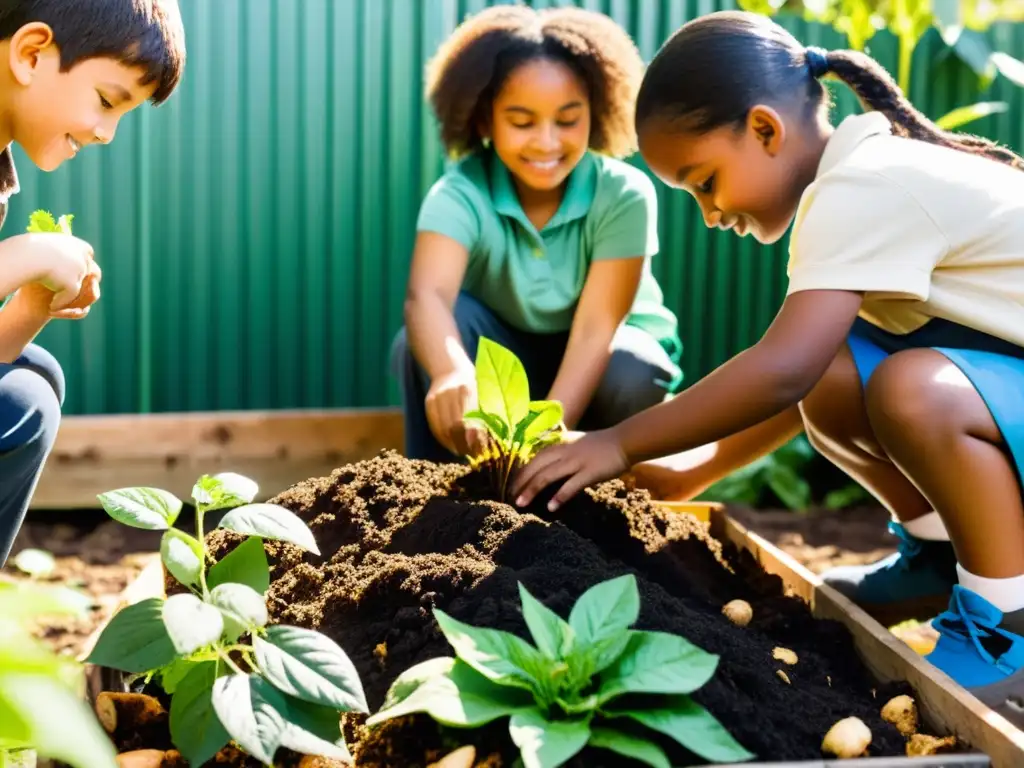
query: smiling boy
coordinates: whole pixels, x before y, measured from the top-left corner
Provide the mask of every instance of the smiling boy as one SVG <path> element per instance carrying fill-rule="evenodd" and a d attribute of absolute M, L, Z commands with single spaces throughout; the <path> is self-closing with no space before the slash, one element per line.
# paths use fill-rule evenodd
<path fill-rule="evenodd" d="M 179 10 L 174 0 L 0 0 L 0 227 L 6 217 L 10 197 L 20 190 L 11 147 L 16 143 L 39 169 L 51 172 L 89 145 L 111 143 L 121 117 L 147 101 L 162 104 L 178 86 L 185 64 L 185 40 Z M 0 313 L 0 567 L 5 563 L 56 435 L 64 392 L 63 374 L 55 358 L 32 342 L 51 318 L 82 319 L 99 296 L 100 271 L 89 244 L 68 234 L 24 233 L 0 241 L 0 297 L 11 297 Z"/>

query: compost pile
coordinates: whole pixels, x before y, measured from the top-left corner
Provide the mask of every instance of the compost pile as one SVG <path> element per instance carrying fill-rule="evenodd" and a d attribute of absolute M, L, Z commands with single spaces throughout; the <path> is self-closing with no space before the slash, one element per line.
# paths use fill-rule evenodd
<path fill-rule="evenodd" d="M 724 550 L 693 517 L 662 512 L 644 491 L 631 490 L 616 480 L 584 493 L 552 515 L 539 499 L 529 511 L 494 502 L 482 478 L 463 466 L 411 461 L 386 451 L 375 459 L 337 469 L 331 476 L 307 480 L 271 500 L 294 511 L 310 525 L 323 555 L 318 557 L 278 542 L 265 543 L 273 569 L 268 601 L 272 620 L 316 629 L 335 639 L 352 659 L 361 677 L 372 713 L 379 708 L 392 681 L 408 667 L 433 657 L 453 655 L 430 612 L 434 606 L 469 624 L 502 629 L 530 639 L 521 611 L 517 582 L 565 618 L 578 596 L 596 583 L 630 572 L 637 576 L 642 610 L 635 628 L 675 633 L 722 658 L 714 678 L 693 696 L 762 761 L 820 759 L 822 738 L 836 720 L 859 716 L 873 732 L 870 755 L 903 755 L 905 742 L 895 728 L 881 719 L 880 708 L 891 694 L 909 692 L 901 686 L 875 691 L 846 631 L 840 624 L 814 620 L 804 602 L 784 595 L 781 581 L 762 572 L 748 555 Z M 514 758 L 506 718 L 482 730 L 441 733 L 428 717 L 415 715 L 370 730 L 360 725 L 366 716 L 345 716 L 346 734 L 358 766 L 424 766 L 464 742 L 477 744 L 478 765 L 510 766 Z M 723 604 L 738 598 L 752 603 L 754 619 L 747 627 L 736 626 L 722 615 Z M 591 767 L 633 764 L 604 750 L 587 750 L 572 764 Z M 211 552 L 220 559 L 241 539 L 221 529 L 210 536 Z M 772 657 L 778 645 L 797 652 L 799 664 L 787 667 Z M 675 764 L 699 764 L 700 759 L 678 747 L 669 750 Z M 784 668 L 788 684 L 776 671 Z"/>

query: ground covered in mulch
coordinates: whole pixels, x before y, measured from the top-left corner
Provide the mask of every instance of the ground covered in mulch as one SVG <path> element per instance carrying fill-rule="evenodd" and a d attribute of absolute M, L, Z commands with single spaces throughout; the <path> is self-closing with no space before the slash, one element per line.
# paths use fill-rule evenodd
<path fill-rule="evenodd" d="M 518 581 L 562 617 L 589 586 L 625 573 L 636 575 L 641 593 L 641 616 L 636 628 L 677 633 L 722 658 L 717 674 L 694 698 L 724 723 L 739 741 L 763 760 L 819 759 L 822 736 L 835 721 L 853 715 L 865 721 L 874 733 L 871 755 L 902 755 L 905 743 L 896 730 L 880 719 L 879 710 L 893 690 L 875 691 L 841 625 L 815 621 L 802 601 L 784 596 L 780 580 L 765 576 L 751 561 L 719 546 L 694 519 L 660 511 L 643 491 L 629 491 L 617 481 L 583 494 L 552 517 L 540 506 L 526 513 L 492 501 L 480 478 L 463 468 L 408 461 L 392 453 L 295 486 L 274 499 L 308 521 L 323 555 L 319 557 L 268 541 L 274 571 L 268 599 L 273 621 L 315 628 L 336 639 L 351 657 L 361 676 L 372 712 L 380 706 L 390 683 L 410 665 L 452 652 L 430 613 L 435 606 L 464 622 L 506 630 L 530 639 L 519 607 Z M 429 719 L 413 717 L 373 731 L 360 727 L 360 718 L 348 718 L 347 727 L 358 766 L 423 766 L 461 742 L 473 741 L 493 765 L 512 765 L 502 724 L 476 733 L 440 734 Z M 755 620 L 746 628 L 736 627 L 720 614 L 723 604 L 738 597 L 753 603 Z M 574 764 L 593 767 L 625 764 L 604 751 L 587 751 Z M 796 651 L 800 663 L 786 669 L 788 684 L 776 673 L 783 666 L 771 656 L 776 645 Z M 239 538 L 219 530 L 210 537 L 214 554 L 222 557 Z M 673 764 L 698 764 L 700 759 L 678 748 L 672 754 Z"/>

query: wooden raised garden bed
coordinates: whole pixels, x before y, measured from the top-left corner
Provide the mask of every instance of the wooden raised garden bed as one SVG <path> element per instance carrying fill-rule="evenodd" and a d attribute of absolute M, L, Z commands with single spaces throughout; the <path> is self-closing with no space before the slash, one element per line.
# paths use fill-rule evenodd
<path fill-rule="evenodd" d="M 626 573 L 635 576 L 641 603 L 635 629 L 675 634 L 720 657 L 714 676 L 690 696 L 757 758 L 742 765 L 804 767 L 842 765 L 921 768 L 981 766 L 1024 767 L 1024 735 L 947 680 L 870 618 L 776 548 L 742 528 L 719 505 L 661 505 L 615 481 L 583 493 L 552 516 L 539 501 L 527 512 L 496 502 L 482 475 L 459 466 L 411 462 L 391 452 L 297 484 L 272 499 L 304 521 L 315 537 L 320 555 L 274 540 L 263 543 L 272 570 L 267 602 L 271 622 L 315 629 L 340 644 L 358 671 L 370 713 L 378 712 L 393 681 L 409 667 L 453 651 L 437 627 L 436 609 L 470 626 L 500 629 L 530 639 L 521 609 L 519 585 L 564 619 L 585 590 Z M 420 713 L 365 728 L 365 715 L 344 714 L 341 728 L 360 768 L 427 768 L 449 754 L 452 766 L 512 767 L 516 757 L 505 717 L 479 729 L 442 729 Z M 952 754 L 906 759 L 906 738 L 879 714 L 887 700 L 902 693 L 913 696 L 921 714 L 920 732 L 958 739 Z M 854 715 L 872 730 L 866 757 L 832 762 L 819 751 L 823 736 L 834 723 Z M 155 563 L 132 588 L 132 601 L 182 589 Z M 118 748 L 172 750 L 169 732 L 120 730 Z M 593 768 L 642 765 L 588 746 L 565 766 Z M 233 551 L 243 539 L 231 531 L 216 530 L 206 538 L 211 556 L 218 561 Z M 656 737 L 673 765 L 706 764 L 670 738 Z M 95 668 L 90 675 L 91 696 L 119 688 L 121 677 Z M 752 606 L 753 620 L 741 626 L 723 616 L 723 606 L 738 598 Z M 257 766 L 259 762 L 224 749 L 214 765 Z M 291 766 L 338 765 L 311 762 L 282 749 L 276 764 Z M 454 750 L 469 745 L 476 760 L 460 764 Z M 774 653 L 783 647 L 799 659 L 792 665 Z"/>

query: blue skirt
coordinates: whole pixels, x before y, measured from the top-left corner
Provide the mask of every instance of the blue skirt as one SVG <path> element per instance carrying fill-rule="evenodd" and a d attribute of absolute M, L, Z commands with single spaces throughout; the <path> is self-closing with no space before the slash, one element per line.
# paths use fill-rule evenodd
<path fill-rule="evenodd" d="M 1019 479 L 1024 485 L 1024 348 L 973 329 L 940 319 L 933 319 L 920 329 L 905 335 L 891 334 L 858 317 L 850 333 L 847 342 L 862 382 L 865 387 L 876 366 L 890 354 L 912 348 L 930 348 L 944 355 L 962 371 L 983 399 L 1003 437 L 1017 469 Z"/>

